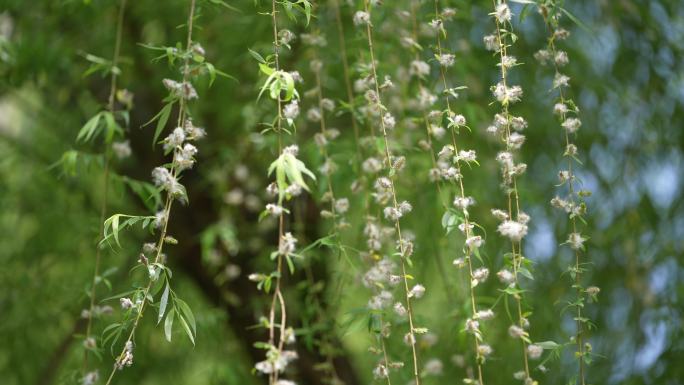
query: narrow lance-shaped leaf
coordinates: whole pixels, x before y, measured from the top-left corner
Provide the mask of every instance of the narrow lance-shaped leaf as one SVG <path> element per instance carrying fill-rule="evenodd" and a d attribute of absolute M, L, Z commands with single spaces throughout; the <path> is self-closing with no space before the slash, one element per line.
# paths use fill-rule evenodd
<path fill-rule="evenodd" d="M 116 242 L 118 246 L 120 246 L 119 237 L 118 239 L 119 225 L 119 220 L 120 216 L 119 215 L 115 215 L 112 219 L 112 231 Z"/>
<path fill-rule="evenodd" d="M 186 302 L 178 298 L 176 298 L 175 302 L 178 309 L 179 309 L 183 316 L 189 323 L 192 328 L 193 333 L 196 333 L 196 323 L 194 315 L 192 311 Z"/>
<path fill-rule="evenodd" d="M 115 134 L 120 131 L 120 129 L 114 118 L 113 114 L 110 112 L 104 112 L 103 114 L 105 121 L 105 128 L 106 126 L 105 135 L 105 143 L 111 143 L 113 139 Z"/>
<path fill-rule="evenodd" d="M 161 133 L 166 125 L 170 115 L 174 103 L 172 102 L 165 105 L 161 111 L 159 119 L 156 127 L 155 132 L 153 139 L 152 146 L 156 143 Z"/>
<path fill-rule="evenodd" d="M 175 310 L 172 308 L 169 312 L 167 316 L 165 321 L 164 326 L 165 337 L 167 341 L 171 342 L 172 336 L 172 330 L 175 314 Z"/>
<path fill-rule="evenodd" d="M 188 325 L 188 324 L 184 318 L 184 317 L 179 314 L 179 319 L 183 328 L 194 346 L 195 344 L 195 342 L 193 333 L 190 329 Z"/>
<path fill-rule="evenodd" d="M 103 113 L 100 112 L 87 121 L 81 129 L 78 134 L 76 140 L 78 142 L 88 142 L 92 138 L 96 131 Z"/>
<path fill-rule="evenodd" d="M 167 282 L 164 291 L 161 297 L 160 302 L 158 320 L 158 324 L 160 323 L 163 318 L 165 311 L 167 306 L 170 289 L 170 287 L 168 281 Z"/>
<path fill-rule="evenodd" d="M 172 107 L 175 102 L 171 101 L 164 106 L 156 115 L 143 125 L 144 127 L 150 124 L 156 120 L 158 120 L 158 122 L 152 142 L 152 147 L 156 143 L 159 137 L 169 118 L 170 114 L 172 110 Z"/>

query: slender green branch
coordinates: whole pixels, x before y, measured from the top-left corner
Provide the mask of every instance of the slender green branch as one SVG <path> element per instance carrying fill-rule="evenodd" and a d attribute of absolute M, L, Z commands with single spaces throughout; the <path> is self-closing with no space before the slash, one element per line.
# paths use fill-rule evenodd
<path fill-rule="evenodd" d="M 580 251 L 584 249 L 583 243 L 585 239 L 578 233 L 577 217 L 583 213 L 583 205 L 579 205 L 575 200 L 576 193 L 573 166 L 577 150 L 571 139 L 571 134 L 579 129 L 580 121 L 575 118 L 567 118 L 570 111 L 568 106 L 569 102 L 565 95 L 564 89 L 568 81 L 558 81 L 564 77 L 559 68 L 567 63 L 567 53 L 557 50 L 555 42 L 557 38 L 564 37 L 566 33 L 559 31 L 552 21 L 547 8 L 543 7 L 539 9 L 549 34 L 547 45 L 548 49 L 547 54 L 551 54 L 547 61 L 552 63 L 555 74 L 553 87 L 558 89 L 558 96 L 560 104 L 554 105 L 554 112 L 558 115 L 564 129 L 565 151 L 563 155 L 567 160 L 567 169 L 558 173 L 561 177 L 561 184 L 567 183 L 569 201 L 555 198 L 552 202 L 569 213 L 569 220 L 572 231 L 569 235 L 567 242 L 573 250 L 575 259 L 575 264 L 572 272 L 574 276 L 574 284 L 579 302 L 584 303 L 586 290 L 582 285 L 582 261 Z M 578 361 L 578 377 L 580 385 L 586 385 L 585 372 L 585 362 L 584 329 L 582 306 L 576 305 L 576 332 L 575 339 L 576 351 L 575 355 Z M 577 112 L 576 108 L 572 102 L 572 111 Z M 540 58 L 544 63 L 548 58 Z"/>
<path fill-rule="evenodd" d="M 465 243 L 463 249 L 465 255 L 464 259 L 468 269 L 471 319 L 475 320 L 478 314 L 475 287 L 473 283 L 478 282 L 474 274 L 473 263 L 473 254 L 475 243 L 477 243 L 477 237 L 473 232 L 473 224 L 470 216 L 467 207 L 463 207 L 463 228 L 466 242 Z M 456 115 L 451 106 L 449 87 L 447 80 L 447 70 L 448 66 L 442 64 L 445 55 L 442 45 L 442 34 L 446 37 L 446 29 L 443 24 L 442 12 L 440 12 L 440 0 L 434 0 L 435 17 L 440 21 L 439 29 L 436 33 L 436 40 L 437 54 L 440 60 L 440 76 L 444 90 L 448 117 L 455 120 Z M 473 340 L 475 350 L 477 371 L 477 380 L 479 385 L 484 385 L 483 374 L 483 364 L 486 357 L 491 351 L 488 345 L 483 345 L 481 339 L 481 332 L 478 330 L 473 330 L 474 334 Z M 457 155 L 455 165 L 459 176 L 457 180 L 459 196 L 462 202 L 469 202 L 465 191 L 462 170 L 462 161 L 460 156 Z M 452 145 L 454 154 L 459 154 L 459 146 L 456 137 L 458 126 L 451 125 L 450 132 Z"/>
<path fill-rule="evenodd" d="M 426 141 L 432 164 L 432 170 L 438 170 L 437 158 L 433 147 L 430 121 L 427 112 L 425 108 L 421 108 L 421 115 L 422 122 L 425 128 L 425 133 Z M 439 248 L 435 253 L 435 257 L 440 274 L 441 279 L 443 280 L 446 291 L 447 298 L 449 303 L 453 304 L 454 300 L 452 292 L 452 287 L 448 277 L 441 251 Z M 412 37 L 415 42 L 419 43 L 417 15 L 419 11 L 415 0 L 411 0 Z M 435 184 L 438 198 L 444 209 L 448 211 L 448 205 L 444 198 L 440 181 L 436 179 Z M 421 90 L 425 89 L 425 84 L 423 76 L 418 76 L 418 85 Z M 420 55 L 417 49 L 414 52 L 414 61 L 420 61 Z"/>
<path fill-rule="evenodd" d="M 395 230 L 396 228 L 401 264 L 401 274 L 402 274 L 407 314 L 409 323 L 408 342 L 411 348 L 413 363 L 413 374 L 415 381 L 415 385 L 420 385 L 421 381 L 419 374 L 419 367 L 416 343 L 413 311 L 411 301 L 411 289 L 409 288 L 406 264 L 412 250 L 402 235 L 400 222 L 397 215 L 394 221 Z M 366 33 L 368 45 L 375 96 L 379 107 L 380 105 L 381 96 L 379 88 L 372 33 L 372 26 L 370 22 L 371 16 L 370 0 L 364 0 L 364 9 L 369 18 L 366 24 Z M 393 163 L 393 159 L 390 148 L 389 137 L 384 116 L 380 121 L 385 153 L 385 162 L 388 167 L 392 167 Z M 394 180 L 390 172 L 389 183 L 389 191 L 391 195 L 394 213 L 401 212 L 397 198 Z"/>
<path fill-rule="evenodd" d="M 121 364 L 127 354 L 132 354 L 131 351 L 133 342 L 137 328 L 146 308 L 150 291 L 154 282 L 151 277 L 143 292 L 142 302 L 138 310 L 130 331 L 123 348 L 121 352 L 117 357 L 115 364 L 107 380 L 106 385 L 110 385 L 117 371 L 121 368 Z M 161 231 L 156 247 L 156 252 L 154 261 L 155 265 L 161 262 L 163 247 L 165 243 L 172 204 L 175 198 L 171 192 L 167 192 L 166 200 L 164 205 L 163 214 L 163 219 Z M 188 28 L 186 46 L 186 51 L 190 50 L 192 45 L 192 35 L 196 0 L 191 0 L 189 14 L 187 24 Z M 186 107 L 185 98 L 181 98 L 179 105 L 178 118 L 178 127 L 182 127 L 186 114 Z M 186 54 L 183 69 L 183 80 L 182 84 L 186 84 L 189 80 L 190 73 L 189 64 L 190 56 Z M 179 171 L 176 162 L 172 162 L 170 173 L 175 181 Z M 174 160 L 179 150 L 174 147 Z"/>
<path fill-rule="evenodd" d="M 85 341 L 90 341 L 92 332 L 93 316 L 95 312 L 96 292 L 100 271 L 102 247 L 100 246 L 106 213 L 108 208 L 109 182 L 109 177 L 111 164 L 111 152 L 110 145 L 106 144 L 104 159 L 103 190 L 102 201 L 100 211 L 100 223 L 98 244 L 96 248 L 95 263 L 95 267 L 91 283 L 90 294 L 89 292 L 90 302 L 87 314 Z M 120 51 L 124 18 L 127 0 L 122 0 L 118 12 L 114 54 L 113 54 L 109 96 L 108 97 L 108 111 L 113 114 L 115 110 L 115 97 L 117 89 L 117 82 L 118 72 L 116 68 L 119 62 Z M 83 375 L 86 375 L 88 364 L 89 349 L 85 349 L 83 361 Z"/>
<path fill-rule="evenodd" d="M 283 256 L 279 252 L 277 258 L 276 282 L 269 312 L 269 346 L 276 346 L 275 337 L 275 328 L 276 304 L 280 305 L 280 311 L 281 315 L 279 332 L 280 336 L 277 346 L 278 357 L 282 354 L 285 340 L 286 321 L 287 317 L 285 303 L 284 299 L 281 292 L 281 278 L 283 271 Z M 280 71 L 279 55 L 280 45 L 278 35 L 276 0 L 272 0 L 271 18 L 272 20 L 274 52 L 275 70 Z M 277 105 L 276 131 L 278 138 L 278 153 L 282 153 L 282 101 L 279 93 L 276 99 Z M 280 247 L 284 241 L 284 215 L 280 215 L 278 219 L 278 243 Z M 278 380 L 279 373 L 278 370 L 274 370 L 269 376 L 269 385 L 275 385 Z"/>

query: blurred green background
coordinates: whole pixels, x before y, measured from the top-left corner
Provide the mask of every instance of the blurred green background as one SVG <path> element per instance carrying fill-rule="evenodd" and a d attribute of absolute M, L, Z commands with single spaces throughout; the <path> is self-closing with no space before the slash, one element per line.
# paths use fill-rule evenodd
<path fill-rule="evenodd" d="M 684 202 L 682 195 L 684 148 L 684 2 L 663 0 L 575 0 L 563 5 L 588 27 L 583 30 L 566 17 L 561 24 L 573 33 L 561 47 L 569 53 L 572 96 L 580 107 L 583 124 L 576 141 L 583 164 L 577 174 L 590 191 L 587 258 L 593 262 L 585 282 L 601 287 L 598 304 L 589 304 L 584 310 L 597 326 L 589 335 L 597 357 L 587 373 L 590 384 L 684 384 L 683 294 Z M 87 289 L 92 275 L 102 188 L 101 161 L 80 162 L 73 174 L 54 164 L 70 149 L 96 154 L 99 148 L 75 145 L 75 136 L 85 121 L 101 109 L 109 91 L 109 78 L 83 75 L 89 66 L 85 53 L 108 58 L 113 50 L 118 2 L 99 0 L 0 0 L 0 384 L 78 384 Z M 118 375 L 118 383 L 153 384 L 259 384 L 264 380 L 250 372 L 262 353 L 251 345 L 263 338 L 263 332 L 252 327 L 267 310 L 268 298 L 246 279 L 250 272 L 266 270 L 276 240 L 272 222 L 256 222 L 265 200 L 266 169 L 275 156 L 273 137 L 259 135 L 259 123 L 272 119 L 273 104 L 255 102 L 260 80 L 255 60 L 247 51 L 271 52 L 272 31 L 266 2 L 234 1 L 237 12 L 200 0 L 195 38 L 207 50 L 207 58 L 219 69 L 237 78 L 197 84 L 200 99 L 191 106 L 196 123 L 207 129 L 208 139 L 199 143 L 198 165 L 183 177 L 191 204 L 174 207 L 169 230 L 181 243 L 168 251 L 176 291 L 191 305 L 199 323 L 196 347 L 175 330 L 173 343 L 167 343 L 152 317 L 145 318 L 138 334 L 135 365 Z M 546 44 L 542 19 L 533 11 L 520 23 L 521 6 L 516 3 L 514 24 L 521 38 L 511 50 L 524 65 L 514 70 L 513 81 L 525 88 L 525 98 L 514 110 L 530 122 L 522 155 L 529 167 L 519 183 L 524 209 L 533 217 L 524 253 L 535 262 L 535 280 L 526 282 L 534 340 L 566 341 L 575 331 L 571 315 L 561 312 L 563 302 L 572 296 L 569 277 L 562 275 L 573 257 L 561 246 L 567 232 L 566 218 L 551 209 L 564 141 L 552 113 L 551 72 L 535 62 L 532 55 Z M 420 360 L 441 359 L 444 373 L 426 377 L 425 384 L 459 383 L 469 372 L 454 356 L 470 357 L 470 339 L 460 331 L 467 309 L 467 281 L 451 264 L 460 241 L 455 234 L 445 239 L 440 222 L 442 211 L 434 187 L 427 180 L 430 157 L 415 145 L 422 132 L 400 123 L 396 134 L 409 166 L 399 181 L 399 195 L 415 206 L 404 225 L 416 235 L 416 264 L 411 273 L 428 288 L 426 298 L 415 304 L 418 321 L 439 336 L 435 345 L 420 344 Z M 291 321 L 299 331 L 298 359 L 291 377 L 303 384 L 325 383 L 319 365 L 321 333 L 330 333 L 338 375 L 348 384 L 370 384 L 376 358 L 366 351 L 371 339 L 357 310 L 368 302 L 368 292 L 359 283 L 360 259 L 350 253 L 351 264 L 322 247 L 308 252 L 297 273 L 284 281 Z M 483 48 L 482 37 L 492 30 L 488 1 L 441 0 L 458 11 L 449 25 L 446 46 L 457 55 L 449 82 L 467 87 L 453 108 L 466 116 L 474 133 L 462 135 L 466 147 L 476 149 L 482 165 L 464 174 L 468 191 L 479 201 L 473 212 L 488 232 L 485 261 L 493 271 L 500 265 L 505 243 L 495 234 L 496 224 L 488 209 L 504 206 L 494 157 L 499 146 L 483 132 L 495 113 L 488 86 L 496 81 L 496 59 Z M 160 81 L 178 74 L 139 44 L 173 45 L 184 40 L 188 1 L 129 1 L 124 24 L 120 86 L 135 94 L 128 135 L 134 155 L 114 165 L 117 175 L 148 181 L 151 169 L 165 161 L 161 150 L 150 148 L 153 128 L 139 128 L 160 110 L 166 93 Z M 410 22 L 399 11 L 409 11 L 409 1 L 388 1 L 373 14 L 380 72 L 391 75 L 395 84 L 389 106 L 403 123 L 416 116 L 404 104 L 417 90 L 404 74 L 413 54 L 401 48 L 399 40 Z M 343 133 L 330 150 L 340 168 L 333 181 L 336 191 L 352 200 L 351 226 L 342 237 L 345 243 L 361 248 L 362 196 L 352 193 L 354 145 L 348 114 L 335 114 L 329 122 Z M 324 64 L 324 93 L 337 101 L 345 97 L 335 18 L 329 3 L 322 0 L 310 27 L 282 18 L 282 26 L 299 33 L 318 29 L 329 41 L 319 52 Z M 127 290 L 141 278 L 130 272 L 146 234 L 134 230 L 122 236 L 123 248 L 104 252 L 103 266 L 111 270 L 112 289 L 100 288 L 99 299 Z M 519 362 L 519 346 L 505 338 L 507 322 L 503 317 L 485 330 L 496 354 L 485 366 L 486 384 L 510 384 Z M 317 217 L 324 183 L 318 183 L 312 196 L 294 201 L 294 228 L 304 245 L 326 234 L 326 224 Z M 116 175 L 108 213 L 148 213 L 143 201 Z M 534 375 L 542 384 L 566 384 L 576 372 L 571 348 Z M 285 70 L 298 70 L 304 78 L 301 94 L 315 86 L 309 67 L 312 52 L 297 39 L 282 59 Z M 366 37 L 352 25 L 352 13 L 361 6 L 341 1 L 350 61 L 367 61 Z M 300 144 L 302 157 L 316 172 L 322 161 L 312 139 L 318 125 L 301 119 L 294 140 Z M 393 358 L 410 362 L 398 331 L 389 344 Z M 420 24 L 430 21 L 432 1 L 421 1 L 417 14 Z M 97 331 L 118 318 L 118 305 L 111 300 L 115 313 L 96 323 Z M 496 283 L 490 281 L 481 291 L 494 300 Z M 393 378 L 400 385 L 410 381 L 408 368 Z M 112 359 L 106 349 L 100 372 L 108 372 Z M 310 108 L 316 101 L 303 95 L 302 109 Z M 423 36 L 426 61 L 432 37 Z M 429 84 L 438 83 L 435 65 Z M 326 329 L 333 320 L 337 327 L 332 334 Z"/>

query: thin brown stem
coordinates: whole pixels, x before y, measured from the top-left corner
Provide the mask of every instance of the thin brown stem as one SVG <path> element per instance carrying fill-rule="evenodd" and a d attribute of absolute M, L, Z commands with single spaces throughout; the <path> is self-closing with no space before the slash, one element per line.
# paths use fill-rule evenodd
<path fill-rule="evenodd" d="M 401 266 L 405 295 L 406 306 L 409 325 L 409 332 L 413 363 L 413 373 L 415 381 L 415 385 L 420 385 L 421 381 L 419 374 L 418 363 L 418 359 L 415 339 L 413 315 L 410 292 L 408 285 L 408 278 L 406 272 L 406 245 L 402 235 L 398 217 L 394 222 L 395 230 L 396 228 L 401 257 Z M 371 22 L 366 24 L 366 32 L 370 57 L 373 82 L 377 98 L 381 99 L 377 73 L 373 43 Z M 383 119 L 379 119 L 382 132 L 385 149 L 385 160 L 388 167 L 392 167 L 392 158 L 387 130 Z M 390 176 L 390 190 L 394 209 L 398 211 L 398 204 L 396 196 L 396 192 L 393 178 Z M 365 12 L 371 15 L 370 9 L 369 0 L 364 0 L 364 4 Z"/>
<path fill-rule="evenodd" d="M 278 355 L 282 354 L 284 343 L 284 338 L 286 327 L 286 315 L 285 302 L 281 292 L 281 284 L 283 269 L 283 257 L 279 252 L 277 258 L 276 282 L 269 312 L 269 346 L 276 347 L 275 334 L 276 303 L 280 305 L 281 319 L 279 330 L 279 341 L 277 345 Z M 271 7 L 271 14 L 273 31 L 274 59 L 275 71 L 280 71 L 279 55 L 280 45 L 278 37 L 277 11 L 276 0 L 272 0 Z M 282 152 L 283 143 L 282 134 L 282 103 L 281 96 L 279 93 L 277 97 L 277 107 L 276 130 L 278 138 L 278 154 Z M 279 249 L 284 237 L 284 213 L 280 215 L 278 223 L 278 243 Z M 269 376 L 269 384 L 274 385 L 278 380 L 279 373 L 276 369 Z"/>
<path fill-rule="evenodd" d="M 475 288 L 470 283 L 474 281 L 473 269 L 472 252 L 471 248 L 467 246 L 463 248 L 468 269 L 469 277 L 469 292 L 472 317 L 476 316 L 477 312 Z M 483 374 L 483 358 L 480 353 L 480 342 L 476 335 L 473 339 L 475 350 L 478 379 L 478 385 L 484 385 Z M 461 161 L 456 161 L 456 168 L 461 176 L 458 180 L 458 190 L 461 199 L 465 200 L 466 196 L 463 179 Z M 468 212 L 464 209 L 464 226 L 465 240 L 473 236 L 471 228 L 472 223 Z M 450 87 L 447 81 L 447 71 L 446 67 L 440 65 L 440 77 L 445 91 Z M 456 154 L 460 151 L 456 137 L 456 129 L 452 127 L 451 132 L 452 145 Z M 441 32 L 438 30 L 436 40 L 437 54 L 441 56 L 443 54 Z M 445 96 L 447 108 L 447 112 L 450 116 L 455 113 L 452 110 L 450 100 L 450 94 L 445 92 Z M 434 4 L 435 13 L 439 18 L 440 12 L 439 0 L 435 0 Z"/>
<path fill-rule="evenodd" d="M 348 103 L 351 111 L 350 117 L 354 133 L 356 152 L 356 167 L 359 173 L 362 172 L 363 152 L 358 124 L 356 120 L 356 114 L 354 96 L 351 83 L 351 73 L 349 64 L 341 12 L 338 0 L 331 0 L 335 12 L 337 31 L 342 59 L 345 89 Z M 369 191 L 369 184 L 365 177 L 360 179 L 364 182 L 362 188 L 364 192 L 364 206 L 366 225 L 371 225 L 373 216 L 371 212 L 371 195 Z M 381 343 L 381 349 L 383 357 L 384 366 L 388 371 L 386 379 L 387 384 L 391 385 L 391 380 L 389 374 L 389 361 L 384 337 L 380 334 L 378 337 Z M 371 136 L 375 142 L 375 131 L 371 123 L 369 129 Z"/>
<path fill-rule="evenodd" d="M 504 41 L 503 28 L 502 24 L 495 15 L 494 17 L 496 28 L 496 33 L 499 45 L 499 63 L 503 88 L 507 90 L 507 72 L 504 63 L 504 59 L 507 55 L 507 51 L 508 47 Z M 508 215 L 511 220 L 514 218 L 519 219 L 520 215 L 519 195 L 517 187 L 517 177 L 513 175 L 507 196 L 508 202 Z M 523 259 L 522 254 L 522 241 L 512 241 L 511 243 L 513 274 L 515 287 L 519 287 L 518 276 Z M 511 126 L 511 120 L 508 107 L 508 101 L 504 100 L 501 104 L 503 114 L 506 119 L 503 140 L 506 144 L 507 151 L 511 150 L 510 142 Z M 521 292 L 513 296 L 517 304 L 518 326 L 525 329 L 525 319 L 523 316 L 522 305 L 523 297 Z M 530 373 L 527 352 L 527 343 L 521 338 L 524 369 L 526 378 L 530 378 Z M 493 8 L 496 9 L 497 1 L 492 0 Z M 507 4 L 506 0 L 502 0 L 501 4 Z M 515 203 L 515 212 L 513 209 L 513 203 Z"/>
<path fill-rule="evenodd" d="M 576 306 L 576 345 L 577 349 L 576 353 L 578 360 L 578 374 L 581 385 L 585 385 L 584 350 L 583 339 L 584 329 L 582 321 L 582 315 L 581 306 Z M 555 59 L 557 54 L 555 42 L 555 29 L 549 20 L 547 12 L 541 12 L 545 24 L 549 32 L 548 45 L 551 51 L 554 70 L 556 74 L 560 73 L 559 65 Z M 584 294 L 581 285 L 581 256 L 579 250 L 575 248 L 575 264 L 574 268 L 575 278 L 575 282 L 578 298 L 583 298 Z M 575 195 L 573 165 L 573 157 L 566 153 L 568 169 L 568 194 L 572 206 L 574 206 Z M 566 100 L 562 85 L 558 85 L 558 91 L 560 102 L 565 106 Z M 572 143 L 568 130 L 563 130 L 566 148 L 568 149 Z M 577 223 L 575 215 L 570 215 L 570 222 L 573 233 L 577 233 Z M 560 115 L 560 120 L 565 121 L 567 114 L 565 110 L 561 110 Z"/>
<path fill-rule="evenodd" d="M 110 385 L 117 371 L 117 365 L 124 356 L 126 352 L 126 346 L 134 340 L 137 328 L 146 308 L 150 291 L 154 282 L 151 278 L 143 292 L 142 301 L 138 310 L 130 331 L 123 348 L 117 358 L 114 366 L 105 385 Z M 160 263 L 164 244 L 167 232 L 171 209 L 174 199 L 173 195 L 167 192 L 163 213 L 163 219 L 162 229 L 157 244 L 157 248 L 154 261 L 155 264 Z M 190 50 L 192 42 L 193 25 L 196 0 L 191 0 L 188 21 L 188 28 L 186 50 Z M 178 121 L 178 125 L 181 125 L 186 115 L 186 104 L 182 97 L 179 104 Z M 183 83 L 188 82 L 190 73 L 189 68 L 189 59 L 186 54 L 183 71 Z M 175 163 L 172 163 L 171 169 L 171 173 L 175 179 L 178 173 Z M 177 150 L 178 149 L 174 149 L 174 158 Z"/>

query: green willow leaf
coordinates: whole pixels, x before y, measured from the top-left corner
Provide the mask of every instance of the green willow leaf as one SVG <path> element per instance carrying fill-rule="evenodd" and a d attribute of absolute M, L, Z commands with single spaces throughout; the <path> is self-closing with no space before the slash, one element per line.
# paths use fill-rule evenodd
<path fill-rule="evenodd" d="M 175 316 L 175 310 L 171 309 L 166 317 L 165 321 L 164 326 L 165 337 L 168 342 L 171 342 L 172 336 L 172 329 Z"/>
<path fill-rule="evenodd" d="M 170 288 L 170 286 L 167 279 L 167 282 L 163 293 L 162 294 L 160 301 L 159 310 L 158 321 L 157 323 L 159 324 L 163 318 L 167 305 L 169 296 Z"/>
<path fill-rule="evenodd" d="M 194 315 L 192 311 L 186 302 L 176 297 L 175 302 L 176 306 L 180 311 L 185 319 L 189 322 L 190 326 L 192 327 L 193 333 L 196 333 L 196 323 Z"/>
<path fill-rule="evenodd" d="M 157 142 L 157 141 L 168 121 L 174 102 L 170 102 L 164 106 L 160 112 L 158 121 L 153 138 L 152 145 L 153 147 Z"/>
<path fill-rule="evenodd" d="M 184 318 L 184 317 L 179 314 L 179 322 L 180 320 L 182 326 L 189 338 L 193 345 L 195 345 L 195 339 L 192 331 L 189 327 L 188 324 Z"/>
<path fill-rule="evenodd" d="M 100 125 L 100 121 L 103 115 L 101 111 L 94 116 L 86 122 L 79 132 L 76 139 L 77 142 L 88 142 L 96 136 L 97 130 Z"/>

